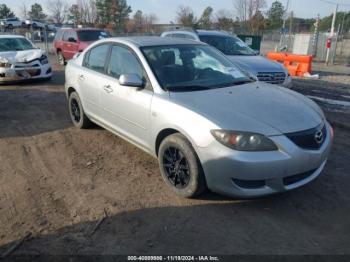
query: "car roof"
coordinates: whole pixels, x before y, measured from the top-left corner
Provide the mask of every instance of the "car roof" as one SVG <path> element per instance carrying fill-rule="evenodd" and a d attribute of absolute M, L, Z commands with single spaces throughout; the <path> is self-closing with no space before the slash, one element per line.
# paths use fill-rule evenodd
<path fill-rule="evenodd" d="M 224 31 L 210 30 L 197 30 L 197 34 L 201 36 L 209 35 L 222 36 L 227 36 L 231 35 L 229 33 Z"/>
<path fill-rule="evenodd" d="M 179 30 L 167 30 L 169 31 L 165 31 L 161 34 L 170 34 L 179 33 L 183 34 L 196 35 L 196 32 L 195 31 Z"/>
<path fill-rule="evenodd" d="M 146 36 L 142 36 L 138 37 L 124 37 L 108 38 L 107 40 L 111 41 L 116 40 L 122 40 L 125 42 L 131 43 L 139 47 L 153 46 L 172 45 L 176 45 L 197 44 L 203 44 L 196 41 L 191 40 L 187 39 L 175 38 L 169 38 L 156 36 L 152 36 L 144 37 Z"/>
<path fill-rule="evenodd" d="M 26 38 L 24 36 L 20 35 L 1 35 L 0 33 L 0 39 L 3 38 Z"/>
<path fill-rule="evenodd" d="M 59 30 L 66 31 L 104 31 L 104 29 L 94 28 L 62 28 Z"/>

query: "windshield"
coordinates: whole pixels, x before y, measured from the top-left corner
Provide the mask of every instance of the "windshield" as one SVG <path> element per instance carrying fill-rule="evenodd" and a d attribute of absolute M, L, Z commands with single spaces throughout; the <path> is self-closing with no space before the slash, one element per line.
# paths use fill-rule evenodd
<path fill-rule="evenodd" d="M 206 35 L 204 36 L 200 36 L 200 40 L 218 49 L 226 55 L 257 55 L 256 51 L 252 49 L 244 42 L 240 39 L 236 37 L 230 36 L 226 36 Z"/>
<path fill-rule="evenodd" d="M 0 38 L 0 52 L 19 51 L 23 51 L 27 50 L 36 49 L 36 48 L 31 42 L 24 38 Z"/>
<path fill-rule="evenodd" d="M 100 30 L 87 30 L 85 31 L 78 31 L 77 33 L 80 41 L 84 42 L 88 42 L 95 41 L 106 38 L 110 37 L 109 36 L 109 35 L 106 31 Z"/>
<path fill-rule="evenodd" d="M 166 90 L 178 92 L 211 89 L 241 84 L 253 81 L 238 69 L 222 54 L 212 47 L 203 45 L 175 45 L 171 46 L 167 46 L 145 47 L 141 49 L 162 87 Z"/>

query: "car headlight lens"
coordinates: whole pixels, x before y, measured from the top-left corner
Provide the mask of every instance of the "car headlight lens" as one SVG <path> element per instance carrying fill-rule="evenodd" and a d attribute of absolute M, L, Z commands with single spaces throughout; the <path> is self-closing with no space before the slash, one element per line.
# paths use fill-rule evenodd
<path fill-rule="evenodd" d="M 274 142 L 265 136 L 260 134 L 248 132 L 233 131 L 221 130 L 212 130 L 211 132 L 217 141 L 226 146 L 235 150 L 240 151 L 275 151 L 279 149 Z"/>
<path fill-rule="evenodd" d="M 0 62 L 0 67 L 5 68 L 11 68 L 12 64 L 8 63 L 6 63 Z"/>
<path fill-rule="evenodd" d="M 43 64 L 44 65 L 49 63 L 48 59 L 46 55 L 43 55 L 40 59 L 41 64 Z"/>

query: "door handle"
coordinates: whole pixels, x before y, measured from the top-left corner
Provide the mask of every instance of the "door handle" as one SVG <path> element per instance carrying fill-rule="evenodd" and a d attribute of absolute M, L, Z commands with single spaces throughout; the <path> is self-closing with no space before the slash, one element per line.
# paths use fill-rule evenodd
<path fill-rule="evenodd" d="M 113 91 L 113 90 L 110 85 L 106 85 L 102 88 L 108 93 L 112 93 Z"/>
<path fill-rule="evenodd" d="M 79 78 L 79 80 L 84 81 L 85 79 L 84 75 L 80 75 Z"/>

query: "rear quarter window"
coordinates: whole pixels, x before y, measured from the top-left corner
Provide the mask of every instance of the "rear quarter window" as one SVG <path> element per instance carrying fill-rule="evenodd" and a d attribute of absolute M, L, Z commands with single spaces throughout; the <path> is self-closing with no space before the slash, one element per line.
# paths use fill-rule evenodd
<path fill-rule="evenodd" d="M 88 68 L 92 70 L 100 73 L 104 73 L 107 59 L 107 56 L 109 52 L 110 46 L 110 44 L 103 44 L 95 47 L 88 51 L 85 55 L 83 65 Z"/>

